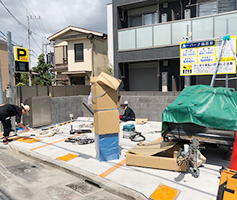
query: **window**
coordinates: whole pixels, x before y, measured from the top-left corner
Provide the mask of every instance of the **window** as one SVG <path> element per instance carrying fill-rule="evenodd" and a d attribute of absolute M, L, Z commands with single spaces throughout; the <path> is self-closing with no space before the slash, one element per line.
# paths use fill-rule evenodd
<path fill-rule="evenodd" d="M 80 62 L 84 61 L 83 47 L 83 43 L 79 43 L 81 44 L 74 44 L 75 58 L 75 62 Z"/>
<path fill-rule="evenodd" d="M 153 24 L 157 23 L 158 16 L 157 13 L 147 13 L 149 14 L 144 14 L 143 17 L 143 24 L 146 25 Z"/>
<path fill-rule="evenodd" d="M 131 16 L 130 19 L 130 27 L 141 26 L 142 24 L 142 15 L 138 15 L 140 16 Z"/>
<path fill-rule="evenodd" d="M 199 11 L 199 16 L 202 17 L 200 16 L 212 15 L 217 13 L 217 2 L 215 1 L 210 1 L 212 2 L 207 2 L 199 5 L 198 7 Z"/>
<path fill-rule="evenodd" d="M 132 27 L 145 25 L 154 24 L 158 22 L 158 16 L 156 12 L 152 13 L 148 13 L 134 16 L 131 16 L 129 17 L 130 21 L 129 26 Z"/>

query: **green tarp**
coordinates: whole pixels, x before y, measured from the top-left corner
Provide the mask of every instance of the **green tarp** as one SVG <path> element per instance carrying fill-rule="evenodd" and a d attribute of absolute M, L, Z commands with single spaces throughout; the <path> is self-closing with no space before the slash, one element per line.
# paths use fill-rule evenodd
<path fill-rule="evenodd" d="M 226 88 L 220 87 L 214 88 L 210 86 L 204 85 L 196 85 L 187 87 L 182 91 L 175 101 L 170 104 L 164 111 L 162 117 L 162 134 L 167 128 L 167 123 L 193 123 L 204 127 L 211 128 L 227 130 L 237 130 L 237 94 L 235 90 L 231 88 Z"/>

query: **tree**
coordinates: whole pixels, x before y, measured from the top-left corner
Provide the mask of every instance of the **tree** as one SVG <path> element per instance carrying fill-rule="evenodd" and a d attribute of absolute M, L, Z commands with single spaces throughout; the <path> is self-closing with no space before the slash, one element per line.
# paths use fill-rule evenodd
<path fill-rule="evenodd" d="M 20 82 L 16 85 L 19 86 L 23 86 L 27 85 L 28 87 L 29 83 L 29 73 L 20 73 Z"/>
<path fill-rule="evenodd" d="M 44 58 L 44 54 L 41 54 L 38 58 L 37 67 L 33 67 L 33 72 L 37 73 L 33 79 L 35 85 L 40 85 L 38 86 L 47 85 L 52 85 L 52 80 L 54 77 L 54 75 L 53 75 L 49 72 L 50 66 L 48 63 L 47 65 Z"/>
<path fill-rule="evenodd" d="M 15 73 L 15 80 L 17 85 L 15 86 L 28 86 L 29 84 L 29 73 L 24 73 L 20 72 L 22 73 Z"/>
<path fill-rule="evenodd" d="M 106 73 L 112 76 L 114 76 L 114 72 L 111 64 L 109 64 L 109 66 L 103 71 Z"/>

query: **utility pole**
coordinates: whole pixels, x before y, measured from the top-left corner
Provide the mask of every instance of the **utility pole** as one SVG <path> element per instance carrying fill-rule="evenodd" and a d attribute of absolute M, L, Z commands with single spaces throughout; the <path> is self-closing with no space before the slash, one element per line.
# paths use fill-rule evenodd
<path fill-rule="evenodd" d="M 15 103 L 14 96 L 14 85 L 13 81 L 14 71 L 14 61 L 13 50 L 12 43 L 11 32 L 7 32 L 7 38 L 8 54 L 9 70 L 9 78 L 10 94 L 10 103 L 13 104 Z"/>
<path fill-rule="evenodd" d="M 27 20 L 28 28 L 27 27 L 28 33 L 28 45 L 29 59 L 29 86 L 33 85 L 32 84 L 31 79 L 31 72 L 30 74 L 31 70 L 31 57 L 30 42 L 30 37 L 31 33 L 30 28 L 29 16 L 27 16 Z"/>
<path fill-rule="evenodd" d="M 191 77 L 189 76 L 185 76 L 184 78 L 185 82 L 184 80 L 185 87 L 192 85 L 191 84 Z M 189 42 L 191 37 L 190 36 L 189 25 L 187 25 L 187 34 L 186 41 Z"/>
<path fill-rule="evenodd" d="M 8 54 L 9 70 L 9 79 L 10 95 L 10 102 L 11 104 L 15 104 L 14 93 L 14 85 L 13 81 L 14 71 L 14 63 L 13 48 L 12 43 L 11 32 L 8 31 L 7 34 L 7 40 Z M 13 129 L 15 129 L 15 119 L 14 117 L 11 121 Z"/>
<path fill-rule="evenodd" d="M 44 41 L 42 41 L 42 54 L 44 54 Z"/>
<path fill-rule="evenodd" d="M 28 34 L 28 44 L 29 58 L 29 72 L 30 70 L 29 77 L 29 83 L 30 87 L 32 85 L 31 74 L 31 56 L 30 41 L 30 37 L 32 33 L 30 30 L 30 19 L 37 19 L 37 18 L 35 15 L 34 18 L 31 16 L 27 16 L 27 20 L 28 28 L 27 26 Z M 40 20 L 40 15 L 39 18 Z"/>

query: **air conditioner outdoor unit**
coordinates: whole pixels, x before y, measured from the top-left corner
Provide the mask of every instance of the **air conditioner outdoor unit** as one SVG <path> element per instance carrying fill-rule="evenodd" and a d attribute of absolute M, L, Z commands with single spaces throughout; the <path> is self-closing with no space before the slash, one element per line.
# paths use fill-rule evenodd
<path fill-rule="evenodd" d="M 167 13 L 163 13 L 161 17 L 161 22 L 164 23 L 162 22 L 167 22 Z"/>
<path fill-rule="evenodd" d="M 184 11 L 184 15 L 185 19 L 187 19 L 191 18 L 191 10 L 189 9 L 185 9 Z"/>

